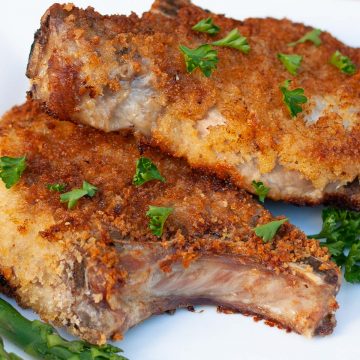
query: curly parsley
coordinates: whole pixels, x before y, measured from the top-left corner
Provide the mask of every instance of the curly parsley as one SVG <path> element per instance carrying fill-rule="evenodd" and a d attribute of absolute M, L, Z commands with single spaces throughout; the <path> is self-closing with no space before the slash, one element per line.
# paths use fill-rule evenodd
<path fill-rule="evenodd" d="M 304 43 L 307 41 L 309 41 L 313 43 L 314 45 L 319 46 L 322 44 L 322 39 L 321 41 L 320 34 L 323 32 L 319 29 L 313 29 L 313 30 L 308 32 L 302 37 L 298 40 L 294 42 L 289 43 L 288 46 L 292 47 L 298 45 L 296 44 Z"/>
<path fill-rule="evenodd" d="M 212 19 L 211 18 L 207 18 L 202 20 L 192 27 L 192 30 L 200 32 L 207 33 L 211 35 L 216 35 L 220 30 L 220 28 L 214 24 Z"/>
<path fill-rule="evenodd" d="M 173 212 L 173 208 L 150 206 L 149 205 L 149 209 L 146 214 L 150 219 L 149 226 L 150 229 L 155 236 L 160 237 L 162 236 L 164 224 L 170 214 Z"/>
<path fill-rule="evenodd" d="M 17 183 L 20 179 L 23 173 L 26 168 L 26 157 L 14 158 L 5 156 L 0 158 L 0 178 L 4 183 L 7 189 L 9 189 Z"/>
<path fill-rule="evenodd" d="M 331 208 L 325 208 L 322 213 L 323 224 L 321 231 L 317 234 L 307 236 L 311 238 L 319 239 L 322 246 L 326 246 L 332 256 L 332 259 L 340 266 L 344 267 L 345 271 L 344 276 L 347 281 L 353 283 L 360 282 L 360 212 Z"/>
<path fill-rule="evenodd" d="M 81 189 L 74 189 L 69 192 L 60 195 L 60 199 L 62 203 L 68 202 L 68 209 L 71 209 L 75 207 L 79 199 L 80 199 L 85 196 L 93 197 L 96 193 L 98 190 L 98 188 L 83 180 L 83 184 Z"/>
<path fill-rule="evenodd" d="M 217 41 L 213 42 L 212 45 L 217 46 L 228 47 L 236 49 L 246 54 L 249 53 L 250 49 L 250 45 L 248 43 L 247 38 L 243 36 L 239 33 L 238 29 L 234 29 L 228 33 L 226 37 Z"/>
<path fill-rule="evenodd" d="M 277 56 L 278 58 L 282 63 L 290 74 L 295 75 L 297 75 L 297 71 L 301 64 L 302 58 L 302 56 L 294 54 L 288 55 L 289 54 L 278 53 Z"/>
<path fill-rule="evenodd" d="M 349 57 L 343 55 L 340 51 L 335 51 L 332 55 L 330 59 L 330 63 L 336 67 L 342 72 L 348 75 L 353 75 L 357 72 L 356 66 Z"/>
<path fill-rule="evenodd" d="M 289 220 L 287 218 L 279 220 L 278 220 L 267 223 L 268 224 L 259 225 L 254 229 L 255 233 L 257 236 L 262 238 L 265 243 L 268 242 L 273 239 L 281 225 L 285 223 L 285 222 Z"/>
<path fill-rule="evenodd" d="M 199 48 L 193 49 L 187 48 L 186 46 L 180 45 L 180 51 L 183 53 L 187 70 L 190 74 L 198 67 L 206 77 L 210 77 L 213 70 L 217 68 L 218 58 L 217 51 L 212 48 L 211 45 L 206 44 L 198 47 Z"/>
<path fill-rule="evenodd" d="M 304 104 L 307 102 L 307 98 L 304 94 L 304 89 L 300 88 L 297 88 L 293 90 L 289 90 L 289 86 L 291 82 L 291 80 L 286 80 L 281 86 L 280 84 L 280 89 L 283 95 L 283 100 L 289 111 L 292 117 L 294 117 L 303 110 L 300 104 Z"/>

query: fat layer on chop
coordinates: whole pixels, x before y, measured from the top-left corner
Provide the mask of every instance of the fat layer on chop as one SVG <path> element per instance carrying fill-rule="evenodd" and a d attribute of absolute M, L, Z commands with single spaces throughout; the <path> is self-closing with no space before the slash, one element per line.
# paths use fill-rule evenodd
<path fill-rule="evenodd" d="M 42 112 L 37 104 L 30 102 L 11 111 L 0 121 L 0 156 L 18 157 L 26 155 L 27 167 L 19 183 L 9 190 L 0 183 L 0 270 L 2 287 L 15 296 L 20 303 L 37 311 L 43 319 L 65 327 L 73 333 L 92 342 L 102 343 L 111 336 L 118 337 L 130 328 L 150 316 L 178 307 L 200 304 L 212 304 L 263 317 L 306 336 L 330 334 L 335 326 L 336 294 L 340 285 L 340 271 L 329 258 L 328 250 L 289 223 L 282 225 L 273 240 L 266 243 L 254 233 L 253 227 L 273 221 L 273 216 L 244 191 L 240 190 L 225 182 L 190 169 L 183 160 L 172 158 L 146 146 L 138 146 L 132 135 L 121 133 L 104 133 L 93 128 L 54 119 Z M 60 193 L 47 190 L 47 184 L 66 184 L 66 191 L 81 187 L 84 179 L 100 189 L 93 198 L 82 198 L 72 211 L 59 202 Z M 166 182 L 152 181 L 138 187 L 132 184 L 136 161 L 141 155 L 150 158 L 159 169 Z M 148 219 L 145 215 L 149 205 L 173 208 L 173 212 L 166 221 L 162 238 L 154 237 L 148 227 Z"/>
<path fill-rule="evenodd" d="M 321 34 L 322 45 L 317 47 L 309 41 L 291 48 L 287 44 L 298 39 L 312 29 L 301 24 L 269 18 L 238 21 L 207 12 L 185 1 L 161 1 L 155 2 L 151 11 L 141 16 L 102 16 L 90 8 L 82 10 L 70 5 L 54 5 L 43 16 L 40 30 L 36 34 L 27 73 L 32 85 L 31 92 L 33 97 L 42 101 L 50 112 L 62 119 L 69 119 L 107 131 L 129 128 L 142 135 L 146 141 L 176 156 L 186 158 L 191 166 L 212 171 L 225 178 L 229 177 L 239 186 L 253 192 L 252 180 L 261 181 L 270 188 L 269 196 L 276 200 L 284 200 L 302 204 L 334 203 L 360 210 L 359 174 L 360 167 L 360 70 L 353 76 L 346 75 L 329 63 L 330 56 L 338 49 L 360 67 L 360 51 L 346 46 L 325 32 Z M 222 38 L 235 27 L 248 39 L 251 49 L 248 55 L 231 48 L 217 48 L 219 60 L 217 70 L 207 79 L 198 69 L 189 75 L 186 70 L 183 56 L 179 50 L 179 44 L 192 48 Z M 308 99 L 303 112 L 292 118 L 282 99 L 279 87 L 287 79 L 292 79 L 290 89 L 303 88 Z M 303 59 L 297 76 L 291 76 L 277 58 L 278 53 L 302 55 Z M 200 20 L 209 17 L 222 29 L 216 37 L 196 32 L 190 28 Z"/>

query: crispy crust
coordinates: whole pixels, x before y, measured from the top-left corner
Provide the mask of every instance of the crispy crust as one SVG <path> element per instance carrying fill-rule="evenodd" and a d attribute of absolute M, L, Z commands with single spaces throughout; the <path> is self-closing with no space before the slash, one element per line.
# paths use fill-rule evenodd
<path fill-rule="evenodd" d="M 320 274 L 327 295 L 321 311 L 332 313 L 338 308 L 334 296 L 339 287 L 339 269 L 330 261 L 327 249 L 320 247 L 318 241 L 310 239 L 288 222 L 283 225 L 272 242 L 265 243 L 255 235 L 253 229 L 256 225 L 273 220 L 273 216 L 244 191 L 237 189 L 231 184 L 190 169 L 183 160 L 172 158 L 146 146 L 138 146 L 131 134 L 121 133 L 106 134 L 88 127 L 54 119 L 42 112 L 38 103 L 29 102 L 23 106 L 15 108 L 2 119 L 0 127 L 0 156 L 27 156 L 27 168 L 18 184 L 9 191 L 2 186 L 0 193 L 0 239 L 0 273 L 23 305 L 33 307 L 45 320 L 66 326 L 73 332 L 93 342 L 104 342 L 106 338 L 137 323 L 139 319 L 128 319 L 120 301 L 135 292 L 132 288 L 137 270 L 145 268 L 152 260 L 162 273 L 171 275 L 172 268 L 180 263 L 185 268 L 200 258 L 207 256 L 227 256 L 232 262 L 252 264 L 256 268 L 287 276 L 291 279 L 308 281 L 305 275 L 295 275 L 290 263 L 302 264 L 311 273 Z M 59 200 L 59 194 L 47 191 L 47 183 L 67 183 L 67 190 L 79 187 L 84 179 L 100 188 L 95 198 L 82 198 L 75 209 L 70 211 Z M 141 154 L 151 158 L 168 182 L 151 182 L 139 187 L 132 186 L 136 160 Z M 167 221 L 162 239 L 158 239 L 150 233 L 145 213 L 149 204 L 174 207 L 174 211 Z M 145 312 L 144 318 L 156 310 L 161 311 L 190 304 L 186 302 L 153 303 Z M 311 264 L 308 259 L 316 259 L 317 263 Z M 134 250 L 126 251 L 127 246 Z"/>
<path fill-rule="evenodd" d="M 87 122 L 86 114 L 79 110 L 85 98 L 100 98 L 109 93 L 114 95 L 122 91 L 118 79 L 110 75 L 124 63 L 131 64 L 135 76 L 148 72 L 154 74 L 153 86 L 157 93 L 157 101 L 164 109 L 156 122 L 149 142 L 176 156 L 185 157 L 192 166 L 213 171 L 223 178 L 229 177 L 241 187 L 253 192 L 251 184 L 239 172 L 238 165 L 253 161 L 262 175 L 271 173 L 277 165 L 310 183 L 319 193 L 295 195 L 283 193 L 280 184 L 277 192 L 274 188 L 270 193 L 270 197 L 302 204 L 318 204 L 322 202 L 332 202 L 358 209 L 360 201 L 359 186 L 351 197 L 346 190 L 327 190 L 326 185 L 335 187 L 353 182 L 357 184 L 360 171 L 360 70 L 353 76 L 344 75 L 328 62 L 334 50 L 339 50 L 360 66 L 360 51 L 346 46 L 326 32 L 321 34 L 322 45 L 317 47 L 308 42 L 291 49 L 287 45 L 312 28 L 288 20 L 264 19 L 249 19 L 238 21 L 214 14 L 210 15 L 222 30 L 214 39 L 223 37 L 226 32 L 236 27 L 249 41 L 252 50 L 247 56 L 233 49 L 219 48 L 218 70 L 208 80 L 198 71 L 188 75 L 178 45 L 183 44 L 192 47 L 209 41 L 208 35 L 191 31 L 191 26 L 210 13 L 183 1 L 157 1 L 151 11 L 140 18 L 133 14 L 129 16 L 102 16 L 90 8 L 84 11 L 74 7 L 52 6 L 44 16 L 41 30 L 36 42 L 27 73 L 33 83 L 33 95 L 46 103 L 46 107 L 63 119 Z M 298 77 L 293 77 L 292 88 L 303 87 L 309 100 L 302 113 L 295 119 L 291 119 L 283 103 L 279 85 L 290 76 L 275 56 L 279 52 L 301 54 L 304 58 Z M 194 130 L 199 122 L 215 107 L 228 124 L 211 128 L 205 140 Z M 316 108 L 318 100 L 331 104 L 315 124 L 304 120 Z M 61 31 L 61 40 L 55 37 L 56 30 Z M 145 66 L 141 59 L 146 59 L 150 63 Z M 345 127 L 342 121 L 347 121 L 350 125 Z M 67 51 L 70 45 L 73 53 Z"/>
<path fill-rule="evenodd" d="M 42 113 L 37 104 L 29 102 L 25 106 L 16 108 L 5 117 L 1 124 L 1 155 L 18 156 L 26 154 L 28 167 L 17 189 L 24 197 L 30 209 L 41 201 L 41 208 L 48 208 L 54 215 L 57 224 L 41 235 L 51 241 L 55 241 L 58 235 L 65 231 L 82 229 L 90 231 L 95 216 L 99 233 L 106 238 L 109 227 L 120 232 L 122 238 L 130 235 L 134 240 L 149 241 L 157 241 L 156 237 L 151 234 L 145 225 L 148 221 L 145 215 L 149 204 L 176 207 L 175 216 L 169 218 L 162 240 L 174 237 L 197 242 L 212 236 L 221 239 L 231 236 L 231 241 L 244 241 L 243 255 L 255 255 L 273 266 L 280 266 L 292 261 L 296 262 L 312 256 L 327 261 L 329 257 L 325 248 L 321 248 L 316 240 L 308 240 L 304 234 L 288 223 L 284 224 L 277 240 L 271 244 L 265 244 L 250 230 L 258 224 L 265 223 L 273 219 L 270 213 L 243 191 L 235 189 L 231 183 L 219 180 L 206 174 L 189 169 L 183 161 L 173 159 L 145 146 L 139 148 L 131 135 L 123 135 L 116 133 L 106 134 L 91 128 L 86 128 L 67 122 L 60 122 Z M 67 190 L 80 187 L 84 179 L 98 187 L 101 191 L 90 201 L 80 201 L 79 206 L 69 212 L 65 206 L 59 202 L 59 193 L 47 191 L 46 184 L 53 183 L 67 183 Z M 135 169 L 135 163 L 141 154 L 151 158 L 158 166 L 161 172 L 167 178 L 167 183 L 153 182 L 137 188 L 131 184 Z M 209 217 L 209 211 L 216 213 L 216 218 Z M 186 211 L 191 206 L 192 214 Z M 219 244 L 214 243 L 214 252 Z"/>

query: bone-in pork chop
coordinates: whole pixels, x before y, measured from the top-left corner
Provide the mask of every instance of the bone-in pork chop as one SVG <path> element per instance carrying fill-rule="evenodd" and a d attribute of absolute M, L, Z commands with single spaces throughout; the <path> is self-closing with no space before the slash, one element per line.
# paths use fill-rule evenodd
<path fill-rule="evenodd" d="M 190 169 L 184 160 L 171 158 L 156 150 L 143 146 L 139 147 L 131 134 L 107 133 L 89 127 L 55 119 L 41 112 L 38 105 L 30 102 L 9 112 L 0 122 L 0 155 L 15 158 L 26 156 L 27 166 L 18 183 L 9 189 L 0 182 L 0 284 L 15 296 L 22 305 L 33 308 L 43 319 L 66 327 L 72 332 L 92 342 L 104 342 L 106 338 L 123 334 L 126 330 L 152 315 L 179 307 L 200 304 L 213 304 L 266 318 L 306 336 L 330 334 L 335 326 L 336 295 L 340 282 L 340 271 L 330 259 L 328 251 L 288 222 L 281 226 L 272 240 L 265 242 L 255 234 L 254 227 L 277 220 L 247 193 L 227 183 Z M 151 159 L 167 182 L 153 180 L 138 187 L 133 184 L 136 160 L 141 156 Z M 60 192 L 49 191 L 65 186 L 62 192 L 80 188 L 84 180 L 99 190 L 91 197 L 82 197 L 72 209 L 60 201 Z M 164 232 L 160 238 L 152 234 L 146 214 L 149 205 L 174 209 L 164 224 Z"/>
<path fill-rule="evenodd" d="M 178 157 L 185 157 L 193 167 L 208 169 L 225 178 L 230 177 L 239 186 L 253 192 L 252 181 L 261 181 L 270 189 L 269 196 L 276 200 L 284 200 L 302 204 L 334 203 L 360 210 L 360 72 L 355 68 L 360 66 L 360 51 L 346 46 L 326 32 L 321 33 L 316 43 L 308 41 L 289 47 L 288 43 L 298 40 L 313 29 L 304 25 L 285 20 L 251 18 L 243 21 L 238 21 L 204 11 L 186 1 L 159 0 L 154 4 L 152 10 L 142 16 L 102 16 L 90 8 L 81 10 L 70 5 L 54 5 L 43 15 L 41 29 L 37 32 L 28 68 L 28 75 L 31 79 L 33 97 L 45 103 L 48 110 L 59 117 L 90 125 L 106 131 L 130 128 L 143 135 L 147 141 Z M 198 69 L 188 74 L 180 44 L 192 49 L 223 37 L 234 28 L 247 38 L 250 49 L 247 53 L 228 47 L 213 47 L 218 53 L 217 69 L 208 78 Z M 279 87 L 287 79 L 292 80 L 288 90 L 303 89 L 307 100 L 296 117 L 291 117 Z M 290 74 L 278 58 L 279 54 L 302 56 L 302 61 L 297 76 Z M 209 17 L 222 30 L 214 36 L 192 30 L 193 25 Z M 353 62 L 346 75 L 329 61 L 337 50 Z M 338 57 L 341 66 L 343 59 Z"/>

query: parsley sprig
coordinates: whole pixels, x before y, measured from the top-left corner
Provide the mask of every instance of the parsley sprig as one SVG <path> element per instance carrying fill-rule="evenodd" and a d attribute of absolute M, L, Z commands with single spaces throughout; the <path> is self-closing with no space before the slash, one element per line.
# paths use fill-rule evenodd
<path fill-rule="evenodd" d="M 270 188 L 265 186 L 262 181 L 256 182 L 254 179 L 252 182 L 253 189 L 254 187 L 255 192 L 258 196 L 260 202 L 264 203 L 264 201 L 267 195 L 270 190 Z"/>
<path fill-rule="evenodd" d="M 250 45 L 249 45 L 246 37 L 242 36 L 238 30 L 239 29 L 234 29 L 228 33 L 226 37 L 217 41 L 213 42 L 212 45 L 217 46 L 234 48 L 246 54 L 249 53 L 250 49 Z"/>
<path fill-rule="evenodd" d="M 23 173 L 26 168 L 26 157 L 14 158 L 5 156 L 0 158 L 0 178 L 4 183 L 7 189 L 9 189 L 17 183 L 20 179 Z"/>
<path fill-rule="evenodd" d="M 211 45 L 207 44 L 202 45 L 195 49 L 191 49 L 183 45 L 180 45 L 180 50 L 184 55 L 187 70 L 190 74 L 198 67 L 206 77 L 210 77 L 213 70 L 217 68 L 218 58 L 217 51 L 213 49 Z"/>
<path fill-rule="evenodd" d="M 260 225 L 259 225 L 254 229 L 255 233 L 257 236 L 262 238 L 265 243 L 266 243 L 273 239 L 281 225 L 285 223 L 285 222 L 289 220 L 286 218 L 284 219 L 272 221 L 266 224 Z"/>
<path fill-rule="evenodd" d="M 289 86 L 291 82 L 291 80 L 286 80 L 281 86 L 280 84 L 280 89 L 283 95 L 283 100 L 289 111 L 292 117 L 294 117 L 303 110 L 301 106 L 301 104 L 305 104 L 307 102 L 307 98 L 304 94 L 304 89 L 300 88 L 297 88 L 293 90 L 289 90 Z"/>
<path fill-rule="evenodd" d="M 161 207 L 152 206 L 150 205 L 146 215 L 150 218 L 149 227 L 153 234 L 158 237 L 162 237 L 163 229 L 165 222 L 169 216 L 173 211 L 173 208 Z"/>
<path fill-rule="evenodd" d="M 68 209 L 73 209 L 76 205 L 79 199 L 80 199 L 85 196 L 93 197 L 96 193 L 98 190 L 98 188 L 83 180 L 83 184 L 81 189 L 74 189 L 69 192 L 60 195 L 60 199 L 62 203 L 68 203 Z"/>
<path fill-rule="evenodd" d="M 278 53 L 277 56 L 278 58 L 282 63 L 290 74 L 295 75 L 297 75 L 297 71 L 301 64 L 302 58 L 302 56 L 295 54 L 288 54 Z"/>
<path fill-rule="evenodd" d="M 202 20 L 192 27 L 193 30 L 196 31 L 210 34 L 211 35 L 216 35 L 220 30 L 220 28 L 216 25 L 214 24 L 212 19 L 211 18 L 207 18 Z"/>
<path fill-rule="evenodd" d="M 353 75 L 357 72 L 356 66 L 349 57 L 348 57 L 344 55 L 339 51 L 335 51 L 332 55 L 330 59 L 330 63 L 336 67 L 342 72 L 348 75 Z"/>
<path fill-rule="evenodd" d="M 331 208 L 325 208 L 322 213 L 323 224 L 320 232 L 315 235 L 310 235 L 307 237 L 312 238 L 319 239 L 322 246 L 326 246 L 331 254 L 334 261 L 340 266 L 344 267 L 345 271 L 344 276 L 347 281 L 353 283 L 360 282 L 360 212 Z"/>
<path fill-rule="evenodd" d="M 312 43 L 316 46 L 320 46 L 322 43 L 322 39 L 321 41 L 320 34 L 323 32 L 319 29 L 313 29 L 313 30 L 306 33 L 306 34 L 296 41 L 289 43 L 288 46 L 292 47 L 298 45 L 296 44 L 304 43 L 307 41 L 313 42 Z"/>
<path fill-rule="evenodd" d="M 152 180 L 159 180 L 163 182 L 166 182 L 165 178 L 161 176 L 161 175 L 155 164 L 149 159 L 144 157 L 140 157 L 136 162 L 136 171 L 133 180 L 133 184 L 137 186 L 143 185 L 145 183 Z"/>

